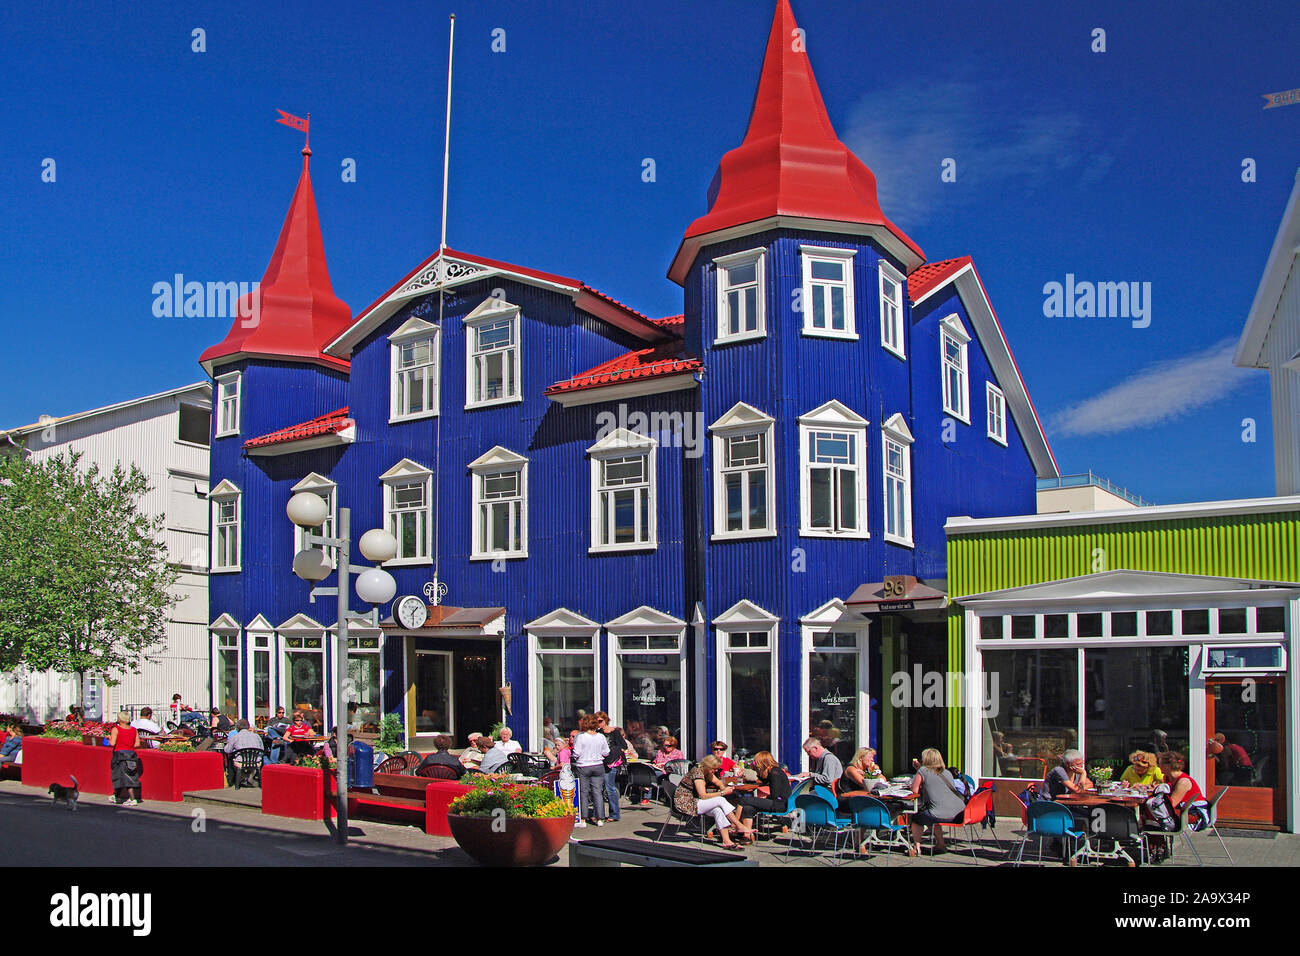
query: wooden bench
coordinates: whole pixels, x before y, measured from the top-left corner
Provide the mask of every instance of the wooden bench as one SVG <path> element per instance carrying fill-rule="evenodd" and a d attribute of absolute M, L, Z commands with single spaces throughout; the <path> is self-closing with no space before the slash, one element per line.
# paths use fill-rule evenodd
<path fill-rule="evenodd" d="M 569 867 L 617 867 L 623 865 L 654 867 L 676 867 L 699 866 L 711 867 L 728 866 L 757 867 L 759 861 L 737 853 L 702 850 L 680 845 L 655 843 L 639 839 L 622 838 L 618 839 L 574 841 L 569 842 Z"/>
<path fill-rule="evenodd" d="M 451 781 L 400 774 L 377 773 L 373 775 L 373 793 L 356 789 L 349 792 L 349 807 L 373 808 L 378 816 L 392 816 L 404 822 L 419 823 L 429 835 L 450 836 L 450 831 L 446 819 L 447 808 L 452 799 L 470 789 Z"/>

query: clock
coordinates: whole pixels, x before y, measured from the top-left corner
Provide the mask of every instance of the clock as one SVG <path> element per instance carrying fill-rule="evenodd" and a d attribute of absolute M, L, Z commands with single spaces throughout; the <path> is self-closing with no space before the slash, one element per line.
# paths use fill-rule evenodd
<path fill-rule="evenodd" d="M 392 618 L 406 629 L 417 629 L 423 626 L 428 617 L 428 609 L 424 599 L 413 595 L 408 595 L 397 599 L 392 606 Z"/>

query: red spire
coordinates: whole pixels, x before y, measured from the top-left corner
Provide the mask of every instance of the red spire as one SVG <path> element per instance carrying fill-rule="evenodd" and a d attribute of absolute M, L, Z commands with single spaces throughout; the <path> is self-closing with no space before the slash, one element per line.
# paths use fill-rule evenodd
<path fill-rule="evenodd" d="M 351 325 L 351 309 L 333 294 L 309 171 L 310 148 L 303 147 L 303 170 L 273 253 L 260 285 L 260 307 L 252 317 L 247 296 L 240 300 L 240 310 L 224 340 L 203 352 L 199 362 L 210 372 L 215 360 L 247 355 L 307 361 L 347 370 L 348 362 L 322 354 L 321 349 Z"/>
<path fill-rule="evenodd" d="M 703 236 L 745 224 L 780 216 L 879 226 L 892 235 L 899 259 L 912 259 L 912 269 L 925 260 L 920 248 L 884 215 L 878 203 L 875 175 L 839 140 L 830 121 L 801 38 L 796 42 L 797 26 L 788 0 L 778 0 L 746 136 L 741 145 L 723 156 L 709 191 L 710 212 L 691 224 L 668 275 L 681 283 Z"/>

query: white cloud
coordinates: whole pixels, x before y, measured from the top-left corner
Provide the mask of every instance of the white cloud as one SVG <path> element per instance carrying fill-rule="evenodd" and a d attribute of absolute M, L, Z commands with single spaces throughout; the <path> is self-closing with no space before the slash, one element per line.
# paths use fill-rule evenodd
<path fill-rule="evenodd" d="M 1203 351 L 1153 364 L 1097 395 L 1073 406 L 1054 417 L 1053 431 L 1063 437 L 1108 434 L 1159 424 L 1178 418 L 1221 399 L 1250 380 L 1249 371 L 1233 366 L 1232 359 L 1236 339 L 1226 339 Z"/>
<path fill-rule="evenodd" d="M 876 173 L 881 204 L 886 214 L 904 228 L 937 216 L 949 204 L 988 194 L 990 188 L 1019 179 L 1022 190 L 1036 181 L 1059 184 L 1053 177 L 1067 177 L 1087 183 L 1103 177 L 1114 157 L 1088 143 L 1082 118 L 1072 113 L 1047 111 L 1020 94 L 959 80 L 919 86 L 898 86 L 869 93 L 853 108 L 841 139 Z M 956 159 L 958 188 L 939 179 L 943 159 Z"/>

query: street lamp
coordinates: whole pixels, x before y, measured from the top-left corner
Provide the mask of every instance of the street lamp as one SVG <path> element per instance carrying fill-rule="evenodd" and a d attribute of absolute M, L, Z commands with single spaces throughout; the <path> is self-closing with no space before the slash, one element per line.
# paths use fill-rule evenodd
<path fill-rule="evenodd" d="M 375 607 L 373 617 L 376 624 L 378 620 L 377 606 L 391 600 L 396 592 L 396 583 L 391 574 L 379 568 L 354 566 L 350 562 L 350 509 L 338 508 L 338 533 L 336 537 L 324 537 L 309 530 L 322 526 L 328 518 L 329 508 L 322 496 L 309 492 L 299 492 L 289 500 L 286 510 L 289 519 L 300 528 L 306 529 L 304 549 L 293 558 L 293 572 L 308 583 L 322 581 L 335 570 L 326 552 L 313 546 L 318 545 L 337 549 L 339 575 L 336 587 L 313 587 L 310 596 L 313 602 L 318 595 L 337 595 L 337 626 L 335 722 L 339 752 L 337 760 L 337 830 L 339 843 L 347 842 L 348 761 L 346 680 L 348 659 L 348 625 L 351 620 L 369 620 L 367 616 L 349 610 L 349 576 L 357 574 L 357 593 L 362 601 Z M 379 564 L 396 557 L 397 543 L 393 534 L 381 529 L 372 529 L 364 534 L 358 544 L 363 556 Z"/>

